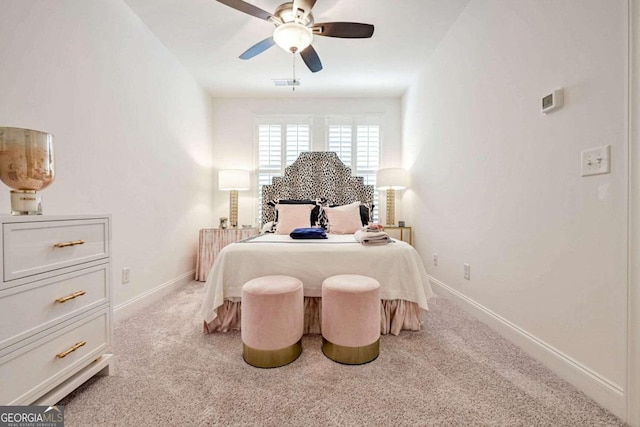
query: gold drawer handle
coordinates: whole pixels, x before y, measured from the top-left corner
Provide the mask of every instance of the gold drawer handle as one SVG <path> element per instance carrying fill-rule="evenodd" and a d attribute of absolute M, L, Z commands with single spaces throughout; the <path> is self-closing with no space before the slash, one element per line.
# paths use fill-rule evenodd
<path fill-rule="evenodd" d="M 54 301 L 57 303 L 63 303 L 65 302 L 73 299 L 86 294 L 86 291 L 82 290 L 81 290 L 64 297 L 58 298 Z"/>
<path fill-rule="evenodd" d="M 84 244 L 86 242 L 83 240 L 78 240 L 74 241 L 62 242 L 54 244 L 54 247 L 59 248 L 67 247 L 71 246 L 80 245 Z"/>
<path fill-rule="evenodd" d="M 70 348 L 63 352 L 56 354 L 56 358 L 61 359 L 65 357 L 69 354 L 75 351 L 81 347 L 87 344 L 87 342 L 86 341 L 82 341 L 77 343 Z"/>

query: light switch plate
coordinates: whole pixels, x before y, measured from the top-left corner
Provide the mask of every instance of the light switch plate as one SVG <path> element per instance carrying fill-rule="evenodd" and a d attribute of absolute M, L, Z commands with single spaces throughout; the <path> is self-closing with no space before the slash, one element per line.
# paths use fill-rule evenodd
<path fill-rule="evenodd" d="M 582 151 L 581 154 L 581 165 L 582 177 L 587 176 L 610 173 L 610 145 L 606 145 Z"/>

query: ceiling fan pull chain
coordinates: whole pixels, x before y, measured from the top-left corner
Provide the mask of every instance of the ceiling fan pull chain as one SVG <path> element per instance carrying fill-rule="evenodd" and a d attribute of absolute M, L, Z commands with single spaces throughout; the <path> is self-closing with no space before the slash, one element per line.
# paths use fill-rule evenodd
<path fill-rule="evenodd" d="M 295 54 L 296 53 L 292 54 L 293 60 L 293 78 L 292 91 L 296 92 L 295 91 L 296 80 L 295 69 Z"/>

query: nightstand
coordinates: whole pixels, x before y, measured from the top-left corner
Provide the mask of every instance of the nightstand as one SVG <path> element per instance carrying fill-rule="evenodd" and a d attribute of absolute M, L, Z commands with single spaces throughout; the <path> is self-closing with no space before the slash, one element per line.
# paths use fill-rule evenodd
<path fill-rule="evenodd" d="M 395 239 L 403 241 L 412 245 L 412 227 L 384 226 L 384 231 L 391 237 Z"/>
<path fill-rule="evenodd" d="M 201 229 L 199 233 L 199 239 L 198 252 L 196 262 L 195 280 L 200 281 L 205 281 L 218 253 L 226 246 L 231 243 L 250 237 L 260 234 L 257 228 L 252 228 L 248 229 L 242 228 L 216 229 Z"/>

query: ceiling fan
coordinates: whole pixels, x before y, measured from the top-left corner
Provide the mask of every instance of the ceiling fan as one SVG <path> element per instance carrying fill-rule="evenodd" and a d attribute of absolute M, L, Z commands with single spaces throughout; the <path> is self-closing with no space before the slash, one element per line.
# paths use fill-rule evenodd
<path fill-rule="evenodd" d="M 371 38 L 374 31 L 374 26 L 369 24 L 345 22 L 314 23 L 313 15 L 311 11 L 317 0 L 295 0 L 279 5 L 273 14 L 242 0 L 216 0 L 221 3 L 245 13 L 270 22 L 276 26 L 273 35 L 255 44 L 240 55 L 241 59 L 247 60 L 261 53 L 276 44 L 285 50 L 294 54 L 299 52 L 305 64 L 314 73 L 323 69 L 322 64 L 316 51 L 311 44 L 314 35 L 341 38 Z"/>

